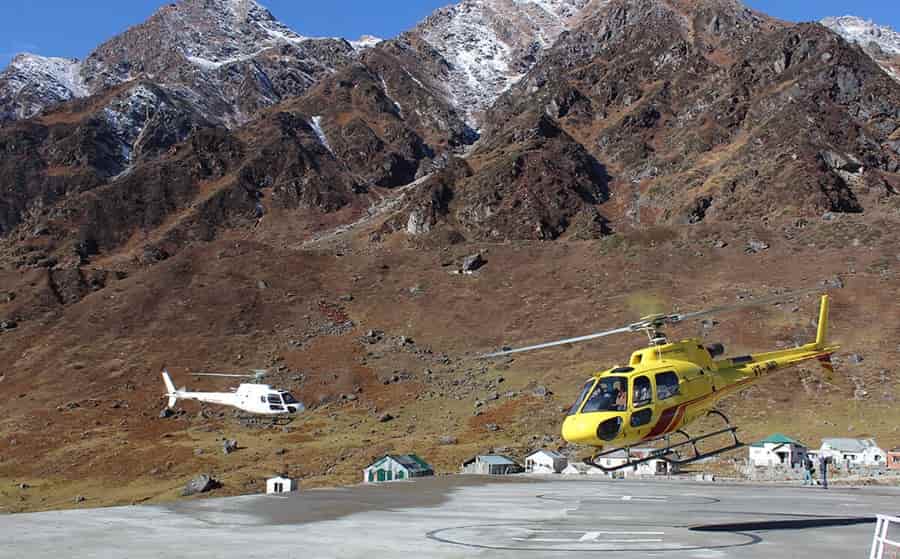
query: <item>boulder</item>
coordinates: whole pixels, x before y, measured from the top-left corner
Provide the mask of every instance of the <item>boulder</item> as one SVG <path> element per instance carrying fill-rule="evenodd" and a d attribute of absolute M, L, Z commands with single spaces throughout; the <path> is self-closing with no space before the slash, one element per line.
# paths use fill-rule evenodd
<path fill-rule="evenodd" d="M 223 443 L 223 451 L 226 455 L 230 454 L 234 452 L 238 449 L 238 442 L 235 440 L 225 440 Z"/>
<path fill-rule="evenodd" d="M 160 411 L 159 416 L 160 419 L 164 419 L 169 418 L 175 415 L 172 409 L 165 407 Z"/>
<path fill-rule="evenodd" d="M 489 423 L 485 425 L 486 430 L 493 432 L 499 431 L 499 429 L 500 429 L 498 425 L 493 423 Z"/>
<path fill-rule="evenodd" d="M 188 496 L 211 491 L 221 486 L 219 482 L 208 474 L 201 474 L 196 476 L 188 482 L 182 492 L 182 496 Z"/>
<path fill-rule="evenodd" d="M 395 417 L 388 413 L 383 413 L 385 414 L 380 415 L 378 419 L 379 422 L 384 423 L 391 421 L 395 418 Z"/>
<path fill-rule="evenodd" d="M 537 386 L 532 392 L 533 395 L 537 397 L 546 397 L 552 395 L 552 391 L 544 386 Z"/>
<path fill-rule="evenodd" d="M 17 323 L 9 318 L 8 320 L 4 320 L 0 321 L 0 330 L 12 330 L 17 328 Z"/>
<path fill-rule="evenodd" d="M 754 254 L 769 249 L 770 245 L 763 241 L 753 239 L 748 242 L 746 247 L 745 252 L 749 254 Z"/>
<path fill-rule="evenodd" d="M 475 271 L 482 267 L 486 262 L 483 258 L 481 253 L 476 253 L 478 254 L 471 255 L 464 258 L 462 263 L 461 270 L 465 273 L 470 273 Z"/>
<path fill-rule="evenodd" d="M 439 440 L 439 444 L 442 445 L 454 445 L 458 443 L 458 439 L 456 437 L 450 436 L 442 436 Z"/>

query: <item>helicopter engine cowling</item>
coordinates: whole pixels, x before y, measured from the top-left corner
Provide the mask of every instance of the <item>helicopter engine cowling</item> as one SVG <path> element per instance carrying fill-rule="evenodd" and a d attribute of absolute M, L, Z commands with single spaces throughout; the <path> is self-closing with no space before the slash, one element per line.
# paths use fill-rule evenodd
<path fill-rule="evenodd" d="M 716 343 L 705 346 L 705 348 L 709 353 L 712 358 L 715 358 L 724 355 L 725 351 L 724 345 L 720 343 Z"/>

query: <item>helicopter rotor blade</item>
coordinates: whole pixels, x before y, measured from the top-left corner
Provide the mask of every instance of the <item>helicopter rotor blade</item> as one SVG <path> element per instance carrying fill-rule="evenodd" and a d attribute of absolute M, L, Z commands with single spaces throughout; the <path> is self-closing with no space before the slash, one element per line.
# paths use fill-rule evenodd
<path fill-rule="evenodd" d="M 680 313 L 669 315 L 665 318 L 672 323 L 676 323 L 691 319 L 740 309 L 750 307 L 764 305 L 785 300 L 793 297 L 825 290 L 824 285 L 811 288 L 803 289 L 782 294 L 765 297 L 731 305 L 726 305 L 704 310 L 680 314 Z"/>
<path fill-rule="evenodd" d="M 216 373 L 191 373 L 192 376 L 220 377 L 235 378 L 254 378 L 255 375 L 236 374 Z"/>
<path fill-rule="evenodd" d="M 633 326 L 627 326 L 621 328 L 573 338 L 564 339 L 515 349 L 505 350 L 493 353 L 482 355 L 478 358 L 484 359 L 537 350 L 556 346 L 583 342 L 616 334 L 623 333 L 634 332 Z"/>
<path fill-rule="evenodd" d="M 813 287 L 760 298 L 731 305 L 724 305 L 705 310 L 686 313 L 675 313 L 648 318 L 624 327 L 579 337 L 571 338 L 524 347 L 496 352 L 479 356 L 480 359 L 492 358 L 558 346 L 583 342 L 621 333 L 629 333 L 643 331 L 653 332 L 656 328 L 666 324 L 675 324 L 688 320 L 715 314 L 782 301 L 798 296 L 821 291 L 827 289 L 828 285 Z"/>

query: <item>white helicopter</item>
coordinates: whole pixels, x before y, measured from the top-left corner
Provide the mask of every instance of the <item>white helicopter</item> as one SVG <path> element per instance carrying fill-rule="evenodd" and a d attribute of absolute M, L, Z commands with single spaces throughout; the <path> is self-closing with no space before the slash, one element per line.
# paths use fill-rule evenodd
<path fill-rule="evenodd" d="M 254 370 L 255 375 L 247 375 L 212 373 L 193 373 L 193 376 L 205 376 L 239 378 L 255 378 L 255 383 L 243 383 L 231 392 L 194 392 L 176 389 L 167 369 L 164 368 L 161 374 L 166 387 L 167 407 L 172 409 L 178 400 L 193 400 L 213 404 L 229 406 L 245 412 L 250 415 L 240 417 L 242 423 L 251 424 L 261 423 L 260 419 L 269 418 L 278 423 L 290 422 L 295 414 L 305 411 L 305 406 L 288 391 L 273 389 L 270 385 L 260 383 L 266 374 L 266 370 Z"/>

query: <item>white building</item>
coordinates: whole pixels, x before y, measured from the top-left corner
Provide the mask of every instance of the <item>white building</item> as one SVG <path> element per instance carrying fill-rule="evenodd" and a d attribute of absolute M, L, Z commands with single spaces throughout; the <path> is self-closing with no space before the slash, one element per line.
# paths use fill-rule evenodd
<path fill-rule="evenodd" d="M 543 449 L 532 453 L 525 458 L 525 471 L 529 473 L 540 473 L 549 474 L 560 473 L 568 466 L 568 461 L 566 457 L 556 451 Z"/>
<path fill-rule="evenodd" d="M 283 475 L 279 475 L 267 480 L 266 487 L 266 494 L 280 494 L 289 493 L 298 490 L 299 486 L 296 480 Z"/>
<path fill-rule="evenodd" d="M 664 475 L 678 472 L 678 465 L 672 464 L 661 458 L 655 458 L 630 467 L 623 468 L 612 472 L 608 472 L 611 477 L 624 477 L 647 476 Z M 616 452 L 599 458 L 595 460 L 598 465 L 608 469 L 622 466 L 628 462 L 628 456 L 624 450 L 620 450 Z M 641 459 L 650 455 L 655 449 L 645 449 L 635 448 L 630 450 L 631 460 Z"/>
<path fill-rule="evenodd" d="M 766 467 L 783 466 L 787 468 L 795 468 L 801 466 L 808 453 L 808 448 L 801 443 L 780 433 L 776 433 L 749 446 L 749 460 L 751 465 L 758 467 Z"/>
<path fill-rule="evenodd" d="M 885 467 L 887 454 L 884 450 L 878 447 L 874 439 L 827 438 L 822 440 L 822 445 L 818 452 L 819 455 L 831 456 L 834 466 L 854 467 Z"/>
<path fill-rule="evenodd" d="M 521 473 L 523 469 L 515 460 L 503 455 L 477 455 L 463 462 L 461 472 L 465 474 L 494 475 L 505 475 Z"/>
<path fill-rule="evenodd" d="M 370 483 L 403 480 L 434 475 L 434 469 L 415 454 L 406 455 L 386 455 L 363 470 L 363 483 Z"/>

